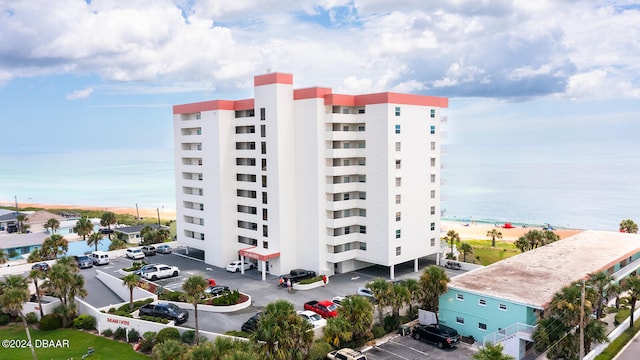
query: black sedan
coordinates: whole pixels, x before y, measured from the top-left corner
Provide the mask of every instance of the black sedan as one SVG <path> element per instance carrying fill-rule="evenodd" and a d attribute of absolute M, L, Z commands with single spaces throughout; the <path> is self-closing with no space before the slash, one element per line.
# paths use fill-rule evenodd
<path fill-rule="evenodd" d="M 33 265 L 32 268 L 32 270 L 37 270 L 47 272 L 50 268 L 49 264 L 44 262 L 40 263 L 38 263 Z"/>
<path fill-rule="evenodd" d="M 205 293 L 212 296 L 220 296 L 229 291 L 229 287 L 224 285 L 217 285 L 213 286 L 209 286 L 206 290 L 205 288 Z"/>

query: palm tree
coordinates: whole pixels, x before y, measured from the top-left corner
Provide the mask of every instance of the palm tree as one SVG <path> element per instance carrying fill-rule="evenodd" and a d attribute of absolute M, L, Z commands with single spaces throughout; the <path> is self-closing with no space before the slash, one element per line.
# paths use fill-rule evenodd
<path fill-rule="evenodd" d="M 98 246 L 100 242 L 103 238 L 102 234 L 99 232 L 94 232 L 90 234 L 88 239 L 87 240 L 87 245 L 89 246 L 93 245 L 96 252 L 98 250 Z"/>
<path fill-rule="evenodd" d="M 417 299 L 419 294 L 420 287 L 419 286 L 418 280 L 410 278 L 405 280 L 402 283 L 403 286 L 406 287 L 410 294 L 409 307 L 409 313 L 413 315 L 413 303 L 418 300 Z"/>
<path fill-rule="evenodd" d="M 0 286 L 2 289 L 2 295 L 0 295 L 0 304 L 3 312 L 9 313 L 20 317 L 24 326 L 33 359 L 37 359 L 28 324 L 26 318 L 22 312 L 23 304 L 29 300 L 28 280 L 19 275 L 8 275 Z"/>
<path fill-rule="evenodd" d="M 92 223 L 87 216 L 81 218 L 77 221 L 76 225 L 73 229 L 73 231 L 77 233 L 80 237 L 81 235 L 84 242 L 88 236 L 93 232 L 94 228 L 93 224 Z"/>
<path fill-rule="evenodd" d="M 523 236 L 529 243 L 529 249 L 532 250 L 538 247 L 543 245 L 543 234 L 541 231 L 537 230 L 530 230 Z"/>
<path fill-rule="evenodd" d="M 351 326 L 352 338 L 354 341 L 358 341 L 370 338 L 373 324 L 374 312 L 373 306 L 369 300 L 361 296 L 352 296 L 347 298 L 341 303 L 341 307 L 339 311 L 339 316 L 343 316 Z"/>
<path fill-rule="evenodd" d="M 39 262 L 43 260 L 42 252 L 41 249 L 35 248 L 30 254 L 27 259 L 27 260 L 28 263 L 32 263 Z"/>
<path fill-rule="evenodd" d="M 312 326 L 305 320 L 296 314 L 294 306 L 286 300 L 277 300 L 277 301 L 267 304 L 254 332 L 251 336 L 256 342 L 259 342 L 267 358 L 282 360 L 305 357 L 313 342 L 313 334 L 310 330 Z"/>
<path fill-rule="evenodd" d="M 463 253 L 463 262 L 467 262 L 466 261 L 467 254 L 473 254 L 473 248 L 469 243 L 465 242 L 464 241 L 461 245 L 460 249 Z"/>
<path fill-rule="evenodd" d="M 514 241 L 514 245 L 523 253 L 529 249 L 530 244 L 524 236 L 522 236 L 517 239 L 519 240 Z"/>
<path fill-rule="evenodd" d="M 54 233 L 58 230 L 60 226 L 60 222 L 56 219 L 54 218 L 50 218 L 44 225 L 44 227 L 48 232 L 50 228 L 51 230 L 51 232 Z"/>
<path fill-rule="evenodd" d="M 449 278 L 444 270 L 438 266 L 432 265 L 424 269 L 419 281 L 421 298 L 425 309 L 432 312 L 437 313 L 438 309 L 438 303 L 440 295 L 444 294 L 448 289 Z"/>
<path fill-rule="evenodd" d="M 41 280 L 45 277 L 43 272 L 37 269 L 32 269 L 29 274 L 29 278 L 33 281 L 36 293 L 36 296 L 40 313 L 40 314 L 41 319 L 44 315 L 42 307 L 41 299 L 41 295 L 39 287 L 39 280 Z"/>
<path fill-rule="evenodd" d="M 50 260 L 55 259 L 60 255 L 64 255 L 68 250 L 68 241 L 61 235 L 57 234 L 53 234 L 49 237 L 45 238 L 41 250 L 43 257 L 44 257 Z"/>
<path fill-rule="evenodd" d="M 630 219 L 625 219 L 627 220 L 622 220 L 619 227 L 620 232 L 633 233 L 638 233 L 638 226 L 634 221 Z"/>
<path fill-rule="evenodd" d="M 541 232 L 542 236 L 541 245 L 546 245 L 554 242 L 560 240 L 560 236 L 549 230 L 545 230 Z"/>
<path fill-rule="evenodd" d="M 454 230 L 449 230 L 446 235 L 443 239 L 448 243 L 450 244 L 451 251 L 450 252 L 450 259 L 454 259 L 453 250 L 454 243 L 459 243 L 460 241 L 460 237 L 458 233 Z"/>
<path fill-rule="evenodd" d="M 168 339 L 162 343 L 158 344 L 153 347 L 152 354 L 152 358 L 155 360 L 168 360 L 181 359 L 186 350 L 185 346 L 182 344 L 180 340 L 172 339 Z"/>
<path fill-rule="evenodd" d="M 115 224 L 117 220 L 116 221 L 116 216 L 114 212 L 107 211 L 102 214 L 100 223 L 102 227 L 106 226 L 108 230 L 110 230 L 110 226 Z M 108 231 L 108 235 L 110 241 L 111 239 L 111 231 Z"/>
<path fill-rule="evenodd" d="M 128 247 L 126 243 L 123 240 L 119 239 L 113 239 L 110 244 L 108 249 L 110 251 L 122 249 L 126 249 Z"/>
<path fill-rule="evenodd" d="M 384 307 L 390 304 L 391 296 L 391 284 L 382 278 L 376 278 L 365 286 L 370 289 L 372 292 L 376 301 L 376 306 L 378 311 L 379 321 L 381 325 L 384 323 Z"/>
<path fill-rule="evenodd" d="M 328 343 L 337 348 L 341 348 L 341 343 L 350 341 L 353 335 L 351 323 L 343 316 L 341 315 L 339 310 L 339 316 L 327 319 L 327 324 L 324 328 L 324 334 L 323 339 Z"/>
<path fill-rule="evenodd" d="M 394 284 L 391 286 L 390 297 L 390 304 L 392 307 L 392 312 L 395 317 L 399 317 L 400 308 L 411 301 L 411 295 L 408 289 L 404 285 L 400 284 Z"/>
<path fill-rule="evenodd" d="M 640 295 L 640 279 L 637 275 L 633 275 L 628 277 L 623 280 L 622 285 L 622 289 L 629 292 L 630 298 L 629 303 L 631 307 L 630 322 L 630 327 L 633 328 L 634 324 L 634 319 L 635 305 L 637 300 Z"/>
<path fill-rule="evenodd" d="M 48 279 L 45 283 L 46 289 L 53 293 L 60 300 L 61 304 L 59 310 L 62 316 L 63 325 L 65 328 L 69 317 L 75 313 L 75 305 L 74 296 L 86 297 L 87 292 L 84 288 L 84 277 L 78 273 L 77 268 L 70 266 L 63 258 L 55 264 L 52 265 L 48 273 Z"/>
<path fill-rule="evenodd" d="M 124 286 L 128 287 L 130 294 L 129 309 L 132 310 L 133 308 L 133 290 L 137 287 L 141 280 L 140 276 L 132 272 L 122 278 L 123 283 L 123 287 Z M 197 336 L 197 332 L 196 330 L 196 334 Z"/>
<path fill-rule="evenodd" d="M 187 300 L 192 303 L 194 307 L 195 327 L 195 343 L 198 344 L 199 340 L 199 334 L 198 315 L 197 306 L 204 294 L 204 290 L 208 287 L 208 281 L 204 279 L 201 275 L 194 275 L 196 276 L 191 276 L 183 283 L 182 287 L 185 293 Z"/>
<path fill-rule="evenodd" d="M 158 238 L 159 242 L 164 242 L 170 238 L 171 233 L 169 229 L 164 228 L 160 228 L 157 230 Z"/>
<path fill-rule="evenodd" d="M 509 355 L 503 354 L 503 346 L 500 344 L 487 343 L 475 354 L 471 357 L 475 360 L 514 360 L 514 357 Z"/>
<path fill-rule="evenodd" d="M 492 238 L 492 247 L 495 247 L 495 242 L 496 238 L 501 239 L 502 239 L 502 234 L 499 230 L 495 229 L 491 229 L 493 230 L 488 231 L 486 235 L 487 236 Z"/>
<path fill-rule="evenodd" d="M 19 233 L 25 233 L 29 227 L 29 225 L 25 223 L 28 220 L 26 215 L 24 214 L 18 214 L 16 218 L 18 222 L 18 229 Z"/>
<path fill-rule="evenodd" d="M 0 249 L 0 264 L 4 264 L 7 263 L 9 258 L 7 254 L 4 250 L 5 249 Z"/>
<path fill-rule="evenodd" d="M 589 278 L 588 282 L 591 287 L 594 291 L 596 295 L 596 318 L 599 319 L 603 316 L 603 306 L 609 296 L 614 294 L 611 289 L 611 285 L 615 278 L 606 272 L 603 271 L 595 274 L 588 274 Z"/>

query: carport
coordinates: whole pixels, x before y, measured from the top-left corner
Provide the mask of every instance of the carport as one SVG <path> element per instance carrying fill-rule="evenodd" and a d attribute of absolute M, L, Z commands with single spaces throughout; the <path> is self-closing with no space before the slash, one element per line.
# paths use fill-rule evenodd
<path fill-rule="evenodd" d="M 267 249 L 259 248 L 254 246 L 254 247 L 247 248 L 239 250 L 239 254 L 241 258 L 241 261 L 244 265 L 245 261 L 245 257 L 256 260 L 261 261 L 262 277 L 262 281 L 266 281 L 266 262 L 272 258 L 276 258 L 280 256 L 280 252 L 271 252 Z M 244 274 L 244 266 L 241 266 L 241 273 Z"/>

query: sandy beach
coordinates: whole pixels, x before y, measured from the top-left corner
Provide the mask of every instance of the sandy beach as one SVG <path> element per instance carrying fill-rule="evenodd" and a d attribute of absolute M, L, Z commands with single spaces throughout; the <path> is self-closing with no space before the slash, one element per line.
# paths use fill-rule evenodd
<path fill-rule="evenodd" d="M 443 234 L 450 230 L 455 230 L 460 236 L 461 240 L 470 240 L 474 239 L 481 240 L 485 239 L 488 240 L 492 238 L 486 236 L 487 232 L 493 229 L 498 229 L 502 234 L 502 241 L 515 241 L 526 233 L 531 230 L 542 230 L 542 227 L 530 226 L 524 227 L 517 227 L 509 229 L 503 228 L 497 228 L 494 224 L 480 223 L 470 223 L 451 221 L 441 220 L 441 230 Z M 562 239 L 569 237 L 584 231 L 579 229 L 566 229 L 565 228 L 553 230 Z"/>
<path fill-rule="evenodd" d="M 117 214 L 127 214 L 136 216 L 137 212 L 141 218 L 157 218 L 159 213 L 160 218 L 164 220 L 174 220 L 176 217 L 176 213 L 175 209 L 167 208 L 161 208 L 157 209 L 153 208 L 140 208 L 136 209 L 135 207 L 106 207 L 102 206 L 80 205 L 50 204 L 32 203 L 19 203 L 18 208 L 26 208 L 30 207 L 37 208 L 50 209 L 54 210 L 56 209 L 85 210 L 106 211 L 110 211 Z M 15 207 L 15 203 L 7 202 L 0 202 L 0 206 L 9 207 Z"/>

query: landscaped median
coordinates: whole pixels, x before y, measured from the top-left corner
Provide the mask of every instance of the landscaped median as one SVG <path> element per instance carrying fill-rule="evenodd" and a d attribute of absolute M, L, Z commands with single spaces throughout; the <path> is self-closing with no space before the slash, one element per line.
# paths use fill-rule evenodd
<path fill-rule="evenodd" d="M 293 284 L 292 287 L 295 290 L 309 290 L 320 287 L 324 286 L 329 283 L 329 278 L 325 275 L 321 275 L 313 278 L 301 280 L 301 281 Z"/>

